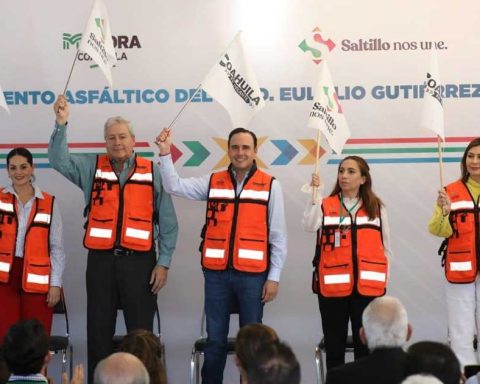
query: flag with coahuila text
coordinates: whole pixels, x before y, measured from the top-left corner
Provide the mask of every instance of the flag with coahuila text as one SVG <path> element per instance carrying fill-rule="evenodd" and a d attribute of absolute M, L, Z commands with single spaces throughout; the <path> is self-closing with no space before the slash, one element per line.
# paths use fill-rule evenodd
<path fill-rule="evenodd" d="M 105 76 L 110 86 L 112 86 L 112 80 L 111 69 L 116 63 L 116 58 L 107 10 L 102 0 L 95 0 L 93 6 L 87 25 L 83 34 L 79 50 L 89 55 L 101 69 Z"/>
<path fill-rule="evenodd" d="M 444 111 L 441 90 L 441 83 L 439 73 L 438 57 L 435 49 L 433 49 L 431 53 L 430 62 L 430 67 L 426 75 L 424 83 L 423 109 L 422 111 L 421 126 L 434 132 L 443 140 L 445 139 L 444 126 Z"/>
<path fill-rule="evenodd" d="M 202 88 L 226 109 L 230 116 L 234 128 L 241 127 L 246 127 L 254 115 L 263 108 L 265 104 L 254 72 L 246 57 L 242 41 L 241 32 L 239 32 L 221 57 L 211 69 L 202 83 Z"/>
<path fill-rule="evenodd" d="M 350 131 L 332 81 L 326 60 L 324 60 L 320 69 L 319 78 L 314 95 L 314 103 L 310 112 L 309 117 L 308 126 L 311 128 L 319 129 L 325 136 L 331 148 L 338 154 L 340 154 L 346 142 L 350 136 Z"/>

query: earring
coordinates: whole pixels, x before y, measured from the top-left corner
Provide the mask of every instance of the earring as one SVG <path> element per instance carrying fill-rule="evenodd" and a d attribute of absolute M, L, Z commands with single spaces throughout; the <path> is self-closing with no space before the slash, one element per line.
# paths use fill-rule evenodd
<path fill-rule="evenodd" d="M 33 183 L 36 181 L 36 178 L 34 174 L 32 174 L 31 177 L 30 182 Z"/>

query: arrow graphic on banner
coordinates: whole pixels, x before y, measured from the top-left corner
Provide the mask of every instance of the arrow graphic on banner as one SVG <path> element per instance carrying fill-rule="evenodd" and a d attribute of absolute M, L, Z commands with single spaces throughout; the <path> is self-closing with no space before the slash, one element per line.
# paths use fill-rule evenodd
<path fill-rule="evenodd" d="M 173 163 L 175 163 L 183 154 L 172 142 L 171 149 L 171 155 Z"/>
<path fill-rule="evenodd" d="M 212 169 L 217 169 L 227 167 L 230 163 L 228 156 L 228 141 L 224 139 L 220 138 L 215 138 L 216 137 L 212 138 L 225 152 L 224 156 L 221 159 Z M 257 153 L 256 162 L 258 167 L 261 168 L 268 169 L 268 166 L 259 158 Z M 262 144 L 266 141 L 268 137 L 257 137 L 257 151 Z"/>
<path fill-rule="evenodd" d="M 298 139 L 298 142 L 307 149 L 308 153 L 298 164 L 302 165 L 313 164 L 315 163 L 316 153 L 316 141 L 312 139 Z M 320 147 L 319 156 L 320 159 L 326 151 L 323 147 Z"/>
<path fill-rule="evenodd" d="M 198 166 L 211 154 L 199 141 L 182 141 L 193 153 L 193 154 L 184 164 L 185 167 L 189 166 L 193 167 Z"/>
<path fill-rule="evenodd" d="M 281 152 L 281 154 L 270 164 L 273 165 L 285 165 L 289 163 L 298 153 L 298 151 L 286 140 L 271 140 L 271 141 Z"/>

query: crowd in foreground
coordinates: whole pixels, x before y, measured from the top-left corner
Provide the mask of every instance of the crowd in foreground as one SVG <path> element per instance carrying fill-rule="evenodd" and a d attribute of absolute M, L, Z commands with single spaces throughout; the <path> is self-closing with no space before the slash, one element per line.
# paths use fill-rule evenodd
<path fill-rule="evenodd" d="M 430 341 L 423 341 L 412 344 L 406 350 L 405 345 L 412 335 L 412 327 L 409 323 L 407 313 L 402 303 L 397 298 L 385 296 L 374 299 L 363 312 L 363 324 L 359 336 L 370 352 L 367 356 L 327 371 L 326 384 L 370 383 L 393 384 L 472 384 L 480 382 L 480 376 L 474 375 L 467 379 L 455 354 L 447 344 Z M 238 368 L 242 384 L 301 384 L 300 366 L 294 352 L 270 326 L 257 323 L 243 326 L 236 335 L 235 362 Z M 167 384 L 166 370 L 163 364 L 160 340 L 151 331 L 135 330 L 126 335 L 118 350 L 100 362 L 94 371 L 94 384 Z M 50 361 L 49 337 L 40 321 L 33 319 L 18 322 L 10 328 L 3 341 L 0 369 L 0 383 L 54 383 L 53 379 L 48 377 L 47 368 Z M 65 373 L 61 380 L 62 384 L 84 384 L 83 365 L 77 365 L 70 380 Z"/>

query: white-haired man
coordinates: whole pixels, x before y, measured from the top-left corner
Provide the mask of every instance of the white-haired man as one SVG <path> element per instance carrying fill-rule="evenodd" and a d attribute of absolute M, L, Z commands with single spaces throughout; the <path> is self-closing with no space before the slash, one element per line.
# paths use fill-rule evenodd
<path fill-rule="evenodd" d="M 363 384 L 379 383 L 386 384 L 399 384 L 405 377 L 406 354 L 402 348 L 411 335 L 412 329 L 408 321 L 407 312 L 399 299 L 389 296 L 375 298 L 364 310 L 362 317 L 363 326 L 360 330 L 360 337 L 370 350 L 371 354 L 354 362 L 328 370 L 326 384 L 348 383 Z"/>
<path fill-rule="evenodd" d="M 150 382 L 148 372 L 142 362 L 135 356 L 129 353 L 119 352 L 111 355 L 99 362 L 95 370 L 94 377 L 94 384 L 149 384 Z"/>

